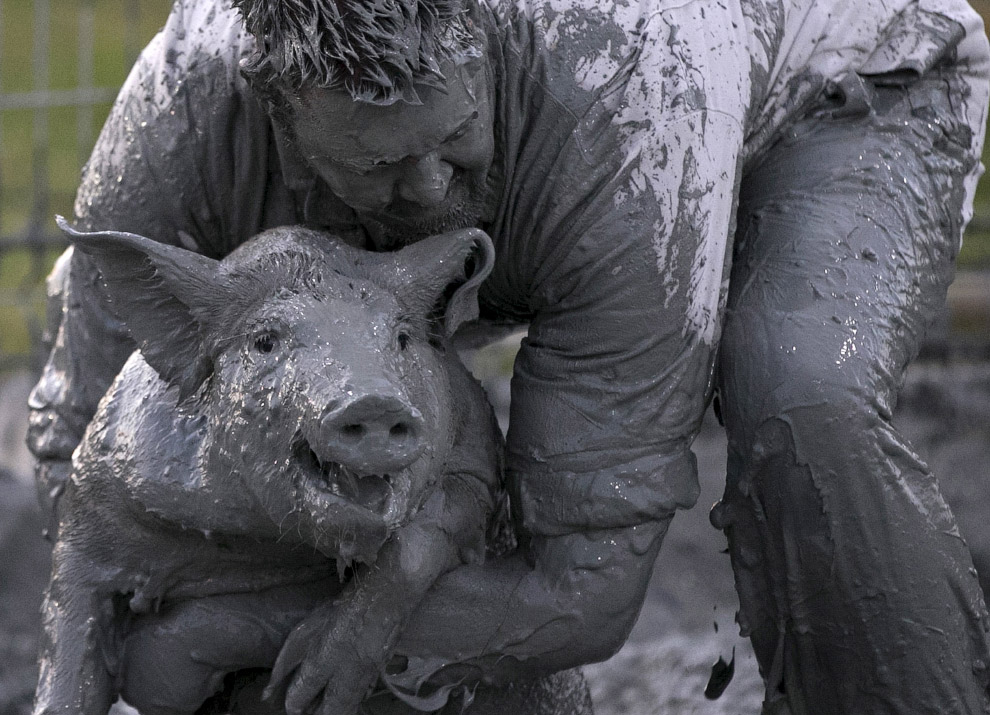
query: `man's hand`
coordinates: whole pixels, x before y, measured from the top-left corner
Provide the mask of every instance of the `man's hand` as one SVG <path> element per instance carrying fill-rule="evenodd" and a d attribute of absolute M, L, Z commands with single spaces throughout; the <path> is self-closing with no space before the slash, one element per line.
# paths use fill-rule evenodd
<path fill-rule="evenodd" d="M 285 707 L 288 715 L 311 713 L 318 715 L 353 715 L 377 679 L 395 640 L 398 623 L 383 619 L 372 620 L 367 611 L 361 613 L 349 603 L 337 601 L 319 606 L 292 631 L 281 651 L 274 667 L 269 685 L 265 691 L 265 698 L 277 697 L 280 692 L 285 692 Z"/>
<path fill-rule="evenodd" d="M 448 491 L 453 489 L 451 479 L 420 510 L 415 521 L 397 530 L 383 547 L 374 565 L 357 567 L 347 588 L 334 600 L 317 607 L 293 629 L 279 654 L 265 696 L 274 697 L 284 688 L 287 715 L 313 712 L 317 715 L 352 715 L 377 681 L 408 618 L 437 578 L 459 564 L 457 544 L 444 529 L 437 527 L 437 514 L 447 514 L 441 521 L 454 527 L 459 525 L 458 515 L 471 517 L 473 523 L 481 523 L 481 517 L 465 508 L 455 513 L 445 510 L 453 503 L 447 501 Z M 462 505 L 455 490 L 453 504 Z"/>
<path fill-rule="evenodd" d="M 405 685 L 428 682 L 432 687 L 457 682 L 471 684 L 479 678 L 488 685 L 505 685 L 517 679 L 531 679 L 610 657 L 622 645 L 638 614 L 657 553 L 669 523 L 668 518 L 631 527 L 529 540 L 528 547 L 481 565 L 466 565 L 442 576 L 404 627 L 395 651 L 411 664 L 401 679 Z"/>

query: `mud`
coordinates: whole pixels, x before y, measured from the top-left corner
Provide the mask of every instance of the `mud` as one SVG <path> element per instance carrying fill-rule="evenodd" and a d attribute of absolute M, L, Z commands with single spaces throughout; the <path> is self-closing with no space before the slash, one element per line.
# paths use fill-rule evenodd
<path fill-rule="evenodd" d="M 846 0 L 827 12 L 803 3 L 755 3 L 751 16 L 730 5 L 686 2 L 669 8 L 635 3 L 618 9 L 548 2 L 548 13 L 492 15 L 491 67 L 497 82 L 493 174 L 502 174 L 492 219 L 483 223 L 496 242 L 500 267 L 489 282 L 485 316 L 531 320 L 531 335 L 517 361 L 508 472 L 534 545 L 535 571 L 485 570 L 462 578 L 480 594 L 474 605 L 451 587 L 449 604 L 423 613 L 431 638 L 410 639 L 434 658 L 433 647 L 469 654 L 488 651 L 494 672 L 526 660 L 526 667 L 551 669 L 612 652 L 631 625 L 669 514 L 696 501 L 695 462 L 687 447 L 702 417 L 723 313 L 727 313 L 722 352 L 735 358 L 732 382 L 721 369 L 736 466 L 758 447 L 799 474 L 762 505 L 742 503 L 750 481 L 732 480 L 743 519 L 716 518 L 730 530 L 748 617 L 764 664 L 786 661 L 776 623 L 796 623 L 786 635 L 812 657 L 786 658 L 792 693 L 808 690 L 821 703 L 839 681 L 852 702 L 858 676 L 872 677 L 876 660 L 904 665 L 876 690 L 895 700 L 896 684 L 931 693 L 952 675 L 966 680 L 985 643 L 966 652 L 952 618 L 962 612 L 971 636 L 984 613 L 963 547 L 953 540 L 950 553 L 922 554 L 925 539 L 908 503 L 890 529 L 853 487 L 867 485 L 874 503 L 888 504 L 881 479 L 850 479 L 881 461 L 865 452 L 883 443 L 868 436 L 859 464 L 832 469 L 855 484 L 839 484 L 830 503 L 808 463 L 828 472 L 827 451 L 818 430 L 832 417 L 839 443 L 849 422 L 875 395 L 884 403 L 899 374 L 901 351 L 888 355 L 886 340 L 910 353 L 914 342 L 896 333 L 908 311 L 908 333 L 917 328 L 913 308 L 938 296 L 943 274 L 913 260 L 944 244 L 944 227 L 961 230 L 956 208 L 968 211 L 985 117 L 987 45 L 976 15 L 960 0 L 942 2 L 936 14 L 921 3 Z M 249 42 L 228 5 L 179 1 L 165 31 L 139 62 L 90 162 L 77 203 L 77 219 L 86 228 L 111 225 L 219 255 L 248 234 L 244 224 L 282 224 L 287 213 L 312 224 L 318 186 L 343 194 L 297 130 L 304 159 L 325 181 L 297 187 L 277 154 L 280 144 L 236 71 Z M 52 361 L 75 369 L 39 388 L 38 421 L 52 427 L 90 419 L 72 400 L 102 393 L 98 370 L 114 375 L 120 362 L 99 359 L 116 340 L 85 288 L 86 267 L 76 261 L 69 303 L 81 307 L 62 332 L 64 349 Z M 787 261 L 772 281 L 725 276 L 737 196 L 740 224 L 775 212 L 763 188 L 809 192 L 784 213 L 815 249 L 812 259 L 758 248 L 751 231 L 739 231 L 739 267 L 776 255 Z M 803 403 L 812 380 L 798 378 L 764 414 L 755 405 L 767 394 L 766 373 L 820 375 L 826 366 L 837 392 L 853 383 L 870 385 L 851 407 L 827 392 L 796 438 L 784 435 L 778 417 Z M 876 122 L 864 95 L 905 74 L 922 77 L 911 86 L 911 123 L 878 148 L 877 131 L 900 126 L 901 115 Z M 816 549 L 831 525 L 842 566 L 833 580 L 815 553 L 796 574 L 781 567 L 781 551 Z M 863 635 L 863 607 L 878 580 L 893 585 L 882 592 L 904 598 Z M 836 223 L 833 216 L 861 217 L 864 229 L 917 240 L 890 253 L 908 257 L 906 274 L 849 219 Z M 858 346 L 862 357 L 882 362 L 879 390 L 848 368 L 824 363 L 826 353 L 846 358 Z M 843 287 L 834 270 L 807 295 L 793 268 L 831 266 L 834 258 L 858 266 Z M 860 300 L 891 306 L 887 332 L 864 330 L 855 342 Z M 740 304 L 748 285 L 800 301 L 824 299 L 804 315 L 793 305 Z M 789 137 L 811 107 L 826 126 L 808 156 Z M 918 569 L 935 585 L 967 596 L 961 610 L 941 592 L 907 588 Z M 422 164 L 421 188 L 439 196 L 444 179 L 433 159 Z M 951 528 L 930 487 L 920 501 L 943 518 L 930 529 L 940 541 Z M 799 603 L 769 607 L 793 576 Z M 848 657 L 824 658 L 849 633 L 859 636 Z M 904 294 L 885 278 L 911 279 L 939 275 Z M 359 205 L 333 218 L 367 231 Z M 952 102 L 918 104 L 934 81 Z M 416 148 L 399 141 L 408 158 L 456 136 L 458 130 Z M 762 331 L 764 344 L 746 339 L 745 310 Z M 819 180 L 835 166 L 841 190 L 823 190 Z M 506 614 L 478 623 L 488 603 L 502 603 Z M 969 163 L 940 161 L 944 140 Z M 918 645 L 901 659 L 886 651 L 901 642 Z M 942 628 L 947 654 L 924 641 Z M 944 610 L 922 629 L 917 611 Z M 745 546 L 765 550 L 748 571 Z M 937 152 L 914 141 L 921 124 Z M 754 523 L 765 513 L 774 521 L 763 535 Z M 835 143 L 858 156 L 855 164 L 831 149 Z M 905 211 L 877 195 L 919 204 Z M 593 535 L 608 529 L 623 530 L 617 540 Z M 790 356 L 798 347 L 812 356 L 807 364 Z M 880 580 L 859 574 L 889 565 Z M 823 585 L 853 585 L 851 597 Z M 854 242 L 866 242 L 868 250 L 845 255 Z M 541 640 L 551 621 L 562 635 Z M 795 10 L 771 18 L 770 5 Z M 531 590 L 514 584 L 533 573 Z M 937 578 L 955 565 L 955 581 Z M 546 587 L 573 578 L 559 593 Z M 257 149 L 234 158 L 230 148 Z M 850 143 L 863 135 L 866 152 Z M 340 145 L 318 154 L 333 159 Z M 739 433 L 760 426 L 756 439 Z M 920 693 L 896 693 L 898 703 Z"/>
<path fill-rule="evenodd" d="M 722 534 L 709 527 L 707 507 L 721 496 L 726 439 L 710 414 L 693 450 L 698 454 L 702 491 L 698 507 L 675 518 L 658 560 L 645 606 L 626 646 L 608 662 L 586 668 L 598 715 L 677 713 L 681 715 L 750 715 L 758 712 L 763 693 L 753 654 L 733 623 L 737 605 Z M 940 478 L 944 492 L 971 547 L 985 592 L 990 584 L 990 488 L 990 364 L 943 365 L 932 363 L 912 367 L 894 420 Z M 0 478 L 0 715 L 27 714 L 36 675 L 34 664 L 42 590 L 47 578 L 47 547 L 39 535 L 43 526 L 29 475 L 29 464 L 15 436 L 25 421 L 23 406 L 31 381 L 28 375 L 6 379 L 1 392 L 0 436 L 4 468 Z M 727 660 L 736 647 L 736 674 L 720 699 L 707 702 L 703 694 L 713 663 L 721 656 Z M 497 409 L 505 416 L 507 385 L 493 376 L 495 366 L 481 370 Z"/>

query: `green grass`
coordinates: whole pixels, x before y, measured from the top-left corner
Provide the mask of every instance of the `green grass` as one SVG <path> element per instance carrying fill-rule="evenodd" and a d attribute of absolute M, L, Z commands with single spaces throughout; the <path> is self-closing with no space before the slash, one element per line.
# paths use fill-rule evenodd
<path fill-rule="evenodd" d="M 93 107 L 52 109 L 48 116 L 49 134 L 44 172 L 51 190 L 46 201 L 35 204 L 33 167 L 34 112 L 26 110 L 0 112 L 0 237 L 24 233 L 35 214 L 52 231 L 54 213 L 69 214 L 81 166 L 111 106 L 106 104 Z M 124 19 L 128 4 L 123 0 L 51 0 L 48 85 L 54 89 L 74 88 L 79 80 L 77 64 L 80 7 L 94 7 L 94 85 L 114 88 L 121 84 L 136 53 L 164 23 L 172 0 L 140 0 L 135 31 L 123 35 Z M 33 337 L 28 325 L 41 319 L 44 293 L 43 278 L 57 254 L 49 252 L 34 260 L 24 251 L 0 254 L 0 356 L 28 355 Z M 33 87 L 32 50 L 34 39 L 34 0 L 3 0 L 0 21 L 0 82 L 4 92 L 30 91 Z M 990 268 L 990 233 L 972 234 L 967 236 L 959 261 L 962 267 Z M 982 183 L 977 193 L 977 215 L 990 216 L 990 179 Z M 91 131 L 84 137 L 78 136 L 78 121 L 82 112 L 91 115 Z M 976 7 L 984 11 L 990 7 L 987 0 L 975 0 Z M 984 162 L 990 165 L 990 152 L 986 152 Z"/>

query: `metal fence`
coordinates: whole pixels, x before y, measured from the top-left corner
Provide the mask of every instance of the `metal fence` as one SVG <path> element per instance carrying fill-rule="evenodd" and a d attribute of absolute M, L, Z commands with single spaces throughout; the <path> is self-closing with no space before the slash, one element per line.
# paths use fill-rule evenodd
<path fill-rule="evenodd" d="M 71 212 L 71 193 L 95 140 L 95 136 L 127 72 L 143 46 L 167 15 L 170 0 L 0 0 L 0 223 L 0 370 L 39 366 L 39 340 L 43 326 L 44 278 L 65 242 L 54 226 L 53 214 Z"/>

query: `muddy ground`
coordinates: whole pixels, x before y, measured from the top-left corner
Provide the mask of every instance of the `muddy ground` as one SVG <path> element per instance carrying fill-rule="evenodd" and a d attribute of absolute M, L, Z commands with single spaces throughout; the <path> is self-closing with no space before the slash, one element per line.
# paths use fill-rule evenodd
<path fill-rule="evenodd" d="M 694 715 L 751 715 L 758 712 L 762 694 L 754 658 L 733 622 L 737 606 L 723 536 L 708 525 L 707 509 L 719 496 L 724 472 L 725 440 L 715 421 L 710 419 L 695 445 L 702 477 L 702 495 L 696 509 L 676 517 L 658 561 L 646 604 L 627 646 L 610 661 L 587 668 L 599 715 Z M 981 574 L 990 573 L 990 364 L 929 364 L 913 367 L 897 415 L 898 423 L 941 477 L 944 490 L 973 549 Z M 0 386 L 0 510 L 0 715 L 20 715 L 28 710 L 35 674 L 34 661 L 41 594 L 47 575 L 47 549 L 40 535 L 43 525 L 37 509 L 26 456 L 21 445 L 24 420 L 23 406 L 31 379 L 15 375 Z M 735 648 L 736 675 L 720 699 L 711 703 L 702 696 L 712 663 L 720 656 L 729 659 Z M 489 381 L 495 402 L 502 402 L 507 389 L 503 381 Z"/>

